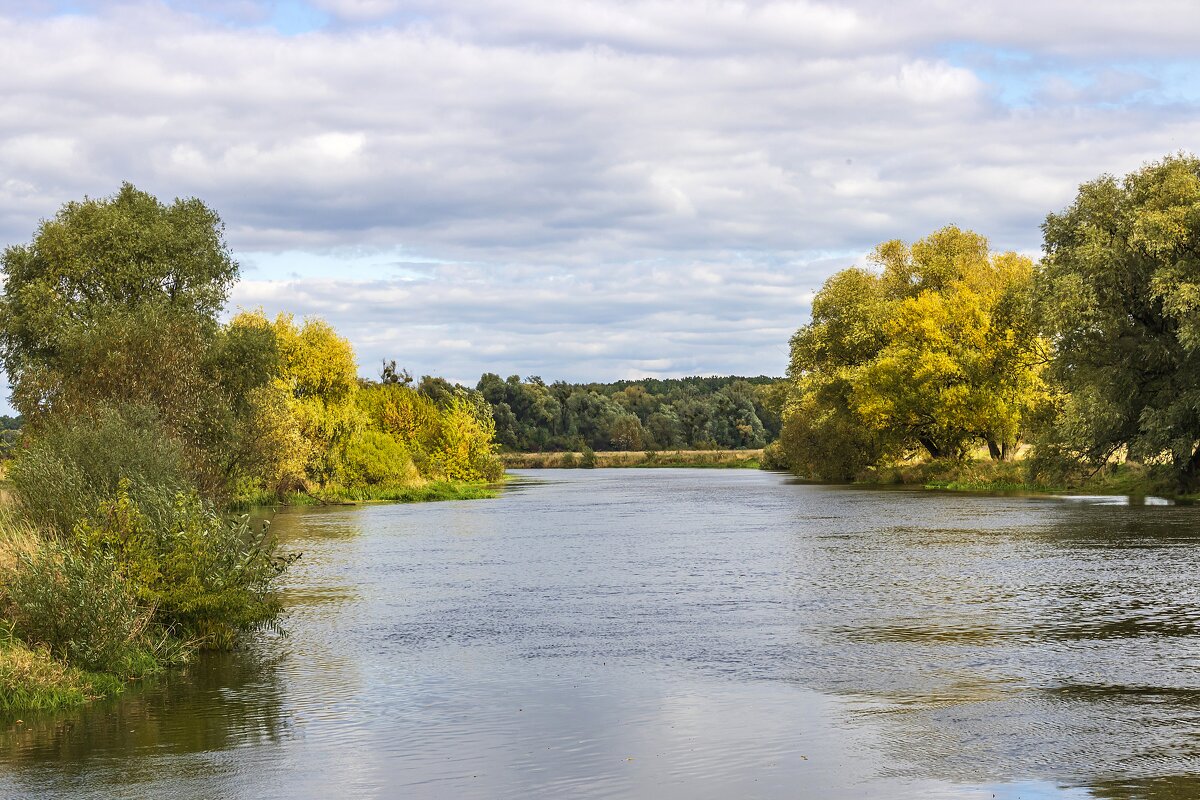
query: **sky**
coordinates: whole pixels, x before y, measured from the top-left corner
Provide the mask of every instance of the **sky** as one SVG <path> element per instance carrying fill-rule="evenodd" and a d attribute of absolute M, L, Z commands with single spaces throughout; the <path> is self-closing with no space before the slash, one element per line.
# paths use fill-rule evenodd
<path fill-rule="evenodd" d="M 1044 216 L 1069 204 L 1079 184 L 1105 173 L 1121 175 L 1172 152 L 1200 150 L 1200 9 L 1189 1 L 784 2 L 704 0 L 180 0 L 172 2 L 0 1 L 0 243 L 29 242 L 38 224 L 69 200 L 110 195 L 126 180 L 163 198 L 198 196 L 220 213 L 242 273 L 230 306 L 323 317 L 352 340 L 364 375 L 377 374 L 380 360 L 473 385 L 483 371 L 576 381 L 711 374 L 784 374 L 789 336 L 808 319 L 812 295 L 832 272 L 859 262 L 881 240 L 918 238 L 950 222 L 988 235 L 993 248 L 1038 254 Z"/>

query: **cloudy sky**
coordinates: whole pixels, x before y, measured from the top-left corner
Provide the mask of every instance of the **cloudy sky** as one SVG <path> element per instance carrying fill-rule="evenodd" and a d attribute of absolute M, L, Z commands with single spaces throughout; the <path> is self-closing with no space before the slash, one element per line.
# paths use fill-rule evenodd
<path fill-rule="evenodd" d="M 131 3 L 0 0 L 0 242 L 27 242 L 38 222 L 70 199 L 111 194 L 124 179 L 163 197 L 198 196 L 220 211 L 243 272 L 233 303 L 325 317 L 354 341 L 364 374 L 376 373 L 380 358 L 473 384 L 482 371 L 571 380 L 700 374 L 782 374 L 790 332 L 807 320 L 812 293 L 832 271 L 857 261 L 879 240 L 917 237 L 950 222 L 981 231 L 999 248 L 1038 252 L 1040 220 L 1069 201 L 1077 185 L 1103 172 L 1123 173 L 1172 151 L 1200 149 L 1200 11 L 1189 1 L 767 2 L 756 0 L 187 0 Z"/>

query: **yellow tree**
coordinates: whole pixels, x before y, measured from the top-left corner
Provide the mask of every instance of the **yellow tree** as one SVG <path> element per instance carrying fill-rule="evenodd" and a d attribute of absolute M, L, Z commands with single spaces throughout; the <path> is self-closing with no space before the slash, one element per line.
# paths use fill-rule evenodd
<path fill-rule="evenodd" d="M 364 418 L 354 401 L 358 386 L 356 361 L 352 345 L 321 319 L 307 319 L 298 326 L 291 314 L 281 314 L 271 321 L 260 311 L 240 313 L 230 324 L 250 329 L 269 329 L 274 334 L 279 360 L 278 374 L 270 389 L 259 398 L 259 410 L 264 418 L 264 430 L 279 447 L 288 449 L 289 455 L 278 459 L 267 481 L 281 487 L 311 480 L 323 485 L 333 478 L 340 462 L 341 450 L 354 434 L 363 427 Z"/>
<path fill-rule="evenodd" d="M 1010 457 L 1019 441 L 1024 417 L 1048 396 L 1040 366 L 1046 360 L 1045 343 L 1038 337 L 1030 312 L 1033 263 L 1014 253 L 990 255 L 985 237 L 949 226 L 909 246 L 894 240 L 876 247 L 872 260 L 878 270 L 847 269 L 831 278 L 813 301 L 813 322 L 799 330 L 792 340 L 791 391 L 783 439 L 793 463 L 806 465 L 844 448 L 860 454 L 855 460 L 835 455 L 848 472 L 878 461 L 897 448 L 921 447 L 934 457 L 959 456 L 974 442 L 986 442 L 994 459 Z"/>

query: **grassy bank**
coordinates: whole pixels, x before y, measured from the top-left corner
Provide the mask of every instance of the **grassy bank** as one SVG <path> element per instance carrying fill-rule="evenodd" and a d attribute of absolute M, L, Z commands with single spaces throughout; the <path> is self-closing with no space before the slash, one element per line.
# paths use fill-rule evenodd
<path fill-rule="evenodd" d="M 0 717 L 33 711 L 49 711 L 79 706 L 91 701 L 121 693 L 126 685 L 121 679 L 113 675 L 83 671 L 70 666 L 53 657 L 47 648 L 32 648 L 12 636 L 11 631 L 0 631 Z"/>
<path fill-rule="evenodd" d="M 581 468 L 735 468 L 758 469 L 763 450 L 686 450 L 664 451 L 598 451 L 590 454 L 586 452 L 509 453 L 500 455 L 506 469 Z"/>
<path fill-rule="evenodd" d="M 984 459 L 964 460 L 924 460 L 868 469 L 855 483 L 866 485 L 899 485 L 918 486 L 934 490 L 993 493 L 1129 495 L 1135 497 L 1156 496 L 1180 499 L 1198 499 L 1195 495 L 1180 494 L 1173 482 L 1169 471 L 1133 462 L 1112 463 L 1093 473 L 1066 476 L 1053 483 L 1031 479 L 1028 461 L 1022 460 L 999 462 Z"/>

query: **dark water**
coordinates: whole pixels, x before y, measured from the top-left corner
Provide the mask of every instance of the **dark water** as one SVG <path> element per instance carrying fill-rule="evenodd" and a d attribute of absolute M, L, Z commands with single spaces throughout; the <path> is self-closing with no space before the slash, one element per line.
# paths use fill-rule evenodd
<path fill-rule="evenodd" d="M 291 581 L 288 638 L 215 659 L 124 698 L 63 716 L 0 721 L 0 797 L 94 798 L 798 798 L 1190 798 L 1200 796 L 1200 508 L 1103 505 L 1084 500 L 1006 498 L 803 486 L 771 473 L 699 470 L 546 472 L 492 501 L 281 512 L 274 525 L 288 548 L 304 552 Z"/>

